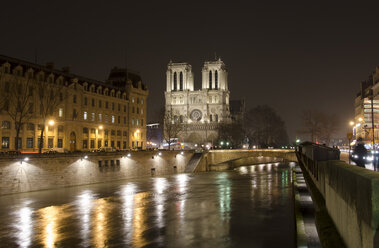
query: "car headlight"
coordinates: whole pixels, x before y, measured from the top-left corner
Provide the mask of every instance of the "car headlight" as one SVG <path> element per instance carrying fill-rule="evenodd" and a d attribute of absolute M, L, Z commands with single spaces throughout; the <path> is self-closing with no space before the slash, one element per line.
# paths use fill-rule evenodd
<path fill-rule="evenodd" d="M 358 155 L 353 155 L 354 158 L 358 158 Z"/>

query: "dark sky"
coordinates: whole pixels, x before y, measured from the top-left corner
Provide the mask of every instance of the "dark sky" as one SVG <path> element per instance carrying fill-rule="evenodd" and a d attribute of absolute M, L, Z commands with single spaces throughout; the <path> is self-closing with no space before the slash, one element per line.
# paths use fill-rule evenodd
<path fill-rule="evenodd" d="M 250 1 L 98 1 L 5 1 L 0 4 L 0 54 L 33 61 L 37 50 L 37 63 L 55 62 L 57 67 L 69 65 L 74 73 L 103 81 L 113 66 L 124 66 L 127 53 L 127 66 L 140 72 L 150 91 L 148 115 L 151 120 L 164 103 L 165 75 L 168 60 L 189 62 L 194 68 L 196 87 L 200 87 L 202 62 L 214 58 L 215 51 L 229 67 L 229 86 L 232 99 L 246 98 L 248 108 L 261 104 L 267 104 L 275 108 L 287 124 L 290 137 L 294 138 L 300 126 L 300 114 L 303 109 L 315 108 L 325 112 L 338 114 L 341 121 L 341 136 L 345 136 L 347 124 L 354 114 L 353 102 L 361 81 L 366 79 L 379 63 L 379 4 L 360 1 L 350 5 L 347 1 L 336 3 L 312 1 L 293 2 L 289 1 L 261 1 L 257 3 Z"/>

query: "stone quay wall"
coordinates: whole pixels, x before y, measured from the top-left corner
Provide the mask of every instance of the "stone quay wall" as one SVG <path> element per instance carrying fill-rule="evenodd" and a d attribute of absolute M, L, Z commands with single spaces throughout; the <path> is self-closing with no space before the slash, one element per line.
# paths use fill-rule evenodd
<path fill-rule="evenodd" d="M 379 173 L 355 166 L 351 165 L 339 160 L 319 161 L 313 161 L 305 156 L 300 156 L 301 164 L 303 172 L 307 173 L 310 179 L 322 196 L 322 200 L 314 199 L 319 206 L 324 205 L 338 232 L 347 247 L 379 247 Z M 325 202 L 320 204 L 320 200 Z"/>
<path fill-rule="evenodd" d="M 15 157 L 0 157 L 0 195 L 65 187 L 107 182 L 132 178 L 154 176 L 167 175 L 184 172 L 186 166 L 193 155 L 193 151 L 184 151 L 182 155 L 180 151 L 140 151 L 136 152 L 130 152 L 130 158 L 127 153 L 99 153 L 77 154 L 59 154 L 37 155 L 23 155 Z"/>

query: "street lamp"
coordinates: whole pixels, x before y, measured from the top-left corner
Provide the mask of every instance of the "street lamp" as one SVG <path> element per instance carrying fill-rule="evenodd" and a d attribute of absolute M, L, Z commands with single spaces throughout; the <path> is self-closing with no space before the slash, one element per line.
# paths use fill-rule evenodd
<path fill-rule="evenodd" d="M 354 121 L 351 121 L 349 122 L 350 126 L 354 126 L 355 122 L 354 124 Z M 361 119 L 361 118 L 360 117 L 360 119 Z"/>
<path fill-rule="evenodd" d="M 53 126 L 55 124 L 54 120 L 49 120 L 48 123 L 48 125 Z"/>
<path fill-rule="evenodd" d="M 98 127 L 101 131 L 103 128 L 103 126 L 101 125 Z"/>

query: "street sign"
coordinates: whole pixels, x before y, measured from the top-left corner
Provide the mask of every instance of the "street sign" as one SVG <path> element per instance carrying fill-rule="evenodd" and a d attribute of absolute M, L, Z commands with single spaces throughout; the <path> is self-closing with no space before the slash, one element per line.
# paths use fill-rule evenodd
<path fill-rule="evenodd" d="M 349 132 L 347 133 L 347 137 L 350 141 L 353 137 L 353 133 L 352 132 Z"/>

